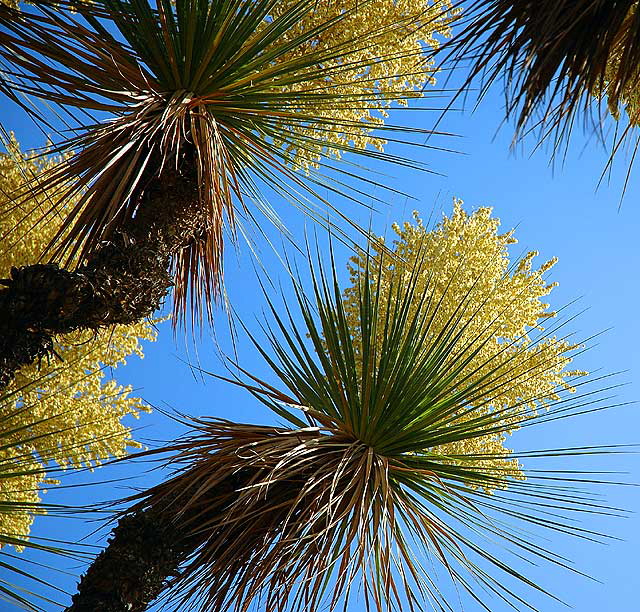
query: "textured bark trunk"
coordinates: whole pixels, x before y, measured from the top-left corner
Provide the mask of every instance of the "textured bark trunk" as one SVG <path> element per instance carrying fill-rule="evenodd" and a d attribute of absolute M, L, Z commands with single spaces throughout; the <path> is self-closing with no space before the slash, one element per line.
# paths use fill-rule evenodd
<path fill-rule="evenodd" d="M 72 597 L 73 603 L 65 612 L 142 612 L 163 590 L 167 578 L 177 574 L 179 566 L 188 552 L 188 539 L 177 524 L 171 521 L 171 517 L 151 510 L 146 510 L 122 517 L 113 532 L 107 547 L 95 560 L 78 585 L 78 593 Z"/>
<path fill-rule="evenodd" d="M 297 498 L 301 485 L 300 481 L 283 481 L 270 486 L 267 504 L 272 501 L 274 509 L 264 521 L 256 523 L 254 519 L 234 525 L 221 525 L 216 528 L 204 530 L 200 526 L 217 514 L 222 514 L 236 503 L 239 490 L 251 483 L 255 469 L 237 472 L 218 484 L 203 498 L 200 494 L 200 484 L 195 487 L 185 484 L 179 495 L 173 495 L 150 507 L 138 508 L 121 518 L 108 541 L 108 545 L 94 561 L 78 584 L 78 591 L 72 598 L 72 604 L 64 612 L 143 612 L 162 592 L 173 578 L 180 576 L 180 565 L 202 545 L 213 540 L 217 541 L 216 555 L 232 568 L 239 569 L 244 565 L 242 551 L 260 545 L 266 532 L 272 531 L 280 526 L 287 516 L 288 508 L 285 501 Z M 193 494 L 199 497 L 198 503 L 178 515 L 177 508 Z"/>
<path fill-rule="evenodd" d="M 169 269 L 171 256 L 182 248 L 198 231 L 203 219 L 199 206 L 198 187 L 194 172 L 167 172 L 145 192 L 137 214 L 127 231 L 118 233 L 94 253 L 85 264 L 72 271 L 60 268 L 57 264 L 38 264 L 11 269 L 10 278 L 0 280 L 0 335 L 0 389 L 8 383 L 20 367 L 53 354 L 53 336 L 81 329 L 95 330 L 117 323 L 132 323 L 150 315 L 158 309 L 172 284 Z"/>
<path fill-rule="evenodd" d="M 160 594 L 166 586 L 169 579 L 178 575 L 180 564 L 203 543 L 203 537 L 189 533 L 193 528 L 188 515 L 177 513 L 183 501 L 198 492 L 186 476 L 184 486 L 178 487 L 178 492 L 162 495 L 153 502 L 136 504 L 130 512 L 121 518 L 113 530 L 106 547 L 97 557 L 80 580 L 77 593 L 72 598 L 72 604 L 64 612 L 143 612 Z M 201 500 L 206 506 L 209 513 L 221 512 L 237 499 L 237 491 L 248 483 L 249 474 L 241 472 L 230 476 L 213 487 L 206 499 Z M 158 486 L 170 488 L 171 481 Z M 199 505 L 194 512 L 202 511 Z"/>

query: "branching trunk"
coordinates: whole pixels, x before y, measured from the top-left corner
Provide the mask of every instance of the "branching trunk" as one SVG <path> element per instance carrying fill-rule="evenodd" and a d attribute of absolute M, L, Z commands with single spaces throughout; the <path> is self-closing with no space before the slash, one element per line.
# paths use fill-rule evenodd
<path fill-rule="evenodd" d="M 203 217 L 199 211 L 198 186 L 191 173 L 166 172 L 145 193 L 137 214 L 127 231 L 116 234 L 83 265 L 72 271 L 60 268 L 57 264 L 38 264 L 11 269 L 10 278 L 0 280 L 4 288 L 0 288 L 0 388 L 8 384 L 19 368 L 53 354 L 53 336 L 81 329 L 95 330 L 117 323 L 127 324 L 141 320 L 158 309 L 172 284 L 169 269 L 171 256 L 180 250 L 197 232 Z"/>

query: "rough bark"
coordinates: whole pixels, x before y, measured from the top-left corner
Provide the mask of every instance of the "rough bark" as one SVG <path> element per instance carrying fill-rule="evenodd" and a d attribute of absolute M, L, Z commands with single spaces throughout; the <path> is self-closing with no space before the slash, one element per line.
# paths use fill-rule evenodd
<path fill-rule="evenodd" d="M 187 510 L 177 515 L 177 509 L 184 500 L 197 492 L 188 482 L 177 495 L 160 496 L 161 501 L 143 502 L 135 505 L 131 511 L 121 518 L 113 530 L 106 547 L 93 562 L 78 584 L 78 591 L 72 598 L 72 604 L 64 612 L 143 612 L 161 593 L 172 579 L 179 576 L 180 565 L 213 534 L 194 531 L 194 525 Z M 202 505 L 206 506 L 208 515 L 222 512 L 236 501 L 239 490 L 250 481 L 250 472 L 238 472 L 219 483 L 208 492 L 206 499 L 200 497 L 200 504 L 190 510 L 197 516 L 196 523 L 202 521 Z M 221 527 L 220 532 L 228 542 L 222 549 L 232 549 L 234 540 L 238 534 L 231 528 Z"/>
<path fill-rule="evenodd" d="M 199 559 L 197 553 L 201 546 L 216 541 L 215 556 L 234 574 L 244 569 L 247 552 L 262 545 L 266 534 L 277 531 L 288 515 L 291 502 L 297 499 L 305 479 L 284 480 L 272 483 L 264 503 L 274 508 L 258 522 L 252 517 L 233 525 L 223 524 L 202 530 L 201 525 L 217 515 L 223 516 L 237 501 L 240 490 L 252 482 L 255 477 L 255 468 L 235 472 L 202 495 L 200 480 L 190 481 L 188 473 L 171 481 L 168 488 L 182 477 L 186 481 L 177 494 L 153 496 L 134 506 L 130 513 L 121 518 L 108 541 L 108 545 L 93 562 L 78 584 L 78 591 L 72 598 L 72 604 L 64 612 L 142 612 L 175 580 L 185 576 L 184 562 L 188 560 L 198 567 Z M 189 503 L 196 496 L 198 503 Z"/>
<path fill-rule="evenodd" d="M 177 524 L 161 513 L 148 510 L 124 516 L 113 531 L 107 547 L 95 560 L 78 585 L 78 593 L 72 597 L 73 603 L 66 612 L 142 612 L 164 589 L 166 578 L 176 574 L 188 548 L 188 539 Z"/>
<path fill-rule="evenodd" d="M 177 516 L 177 508 L 183 500 L 196 492 L 186 479 L 185 487 L 179 488 L 179 493 L 170 493 L 134 505 L 132 509 L 119 520 L 108 541 L 107 546 L 93 562 L 78 584 L 78 591 L 72 598 L 72 605 L 64 612 L 143 612 L 160 594 L 167 584 L 168 580 L 178 575 L 180 565 L 202 542 L 202 538 L 190 533 L 192 526 L 184 514 Z M 237 490 L 246 483 L 247 475 L 238 473 L 217 484 L 204 501 L 210 512 L 220 511 L 237 499 Z"/>
<path fill-rule="evenodd" d="M 116 233 L 92 255 L 88 261 L 74 270 L 63 269 L 56 264 L 38 264 L 12 269 L 9 279 L 0 279 L 0 330 L 0 388 L 8 384 L 20 367 L 52 355 L 55 335 L 82 329 L 96 330 L 117 323 L 127 324 L 141 320 L 158 309 L 172 284 L 169 269 L 171 257 L 197 233 L 203 218 L 199 208 L 198 187 L 193 171 L 166 172 L 147 189 L 136 215 L 127 230 Z"/>

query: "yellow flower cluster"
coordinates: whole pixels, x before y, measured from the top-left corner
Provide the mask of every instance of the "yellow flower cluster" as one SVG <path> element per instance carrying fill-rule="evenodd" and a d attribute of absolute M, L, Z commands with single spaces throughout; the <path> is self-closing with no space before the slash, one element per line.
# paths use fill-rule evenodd
<path fill-rule="evenodd" d="M 566 353 L 577 347 L 553 336 L 536 343 L 531 337 L 531 330 L 541 330 L 540 321 L 555 315 L 540 298 L 547 295 L 556 284 L 546 284 L 543 276 L 557 261 L 552 259 L 535 270 L 531 263 L 537 252 L 530 252 L 515 266 L 509 265 L 508 246 L 516 242 L 512 232 L 498 234 L 499 220 L 491 216 L 491 208 L 481 208 L 469 215 L 463 210 L 461 201 L 455 199 L 453 213 L 429 232 L 415 212 L 415 222 L 392 226 L 399 238 L 394 242 L 393 255 L 383 255 L 382 246 L 375 246 L 370 268 L 377 271 L 381 264 L 382 305 L 394 299 L 388 288 L 414 284 L 413 315 L 419 307 L 428 310 L 428 316 L 433 318 L 429 333 L 434 337 L 457 317 L 462 316 L 458 326 L 461 336 L 450 356 L 453 363 L 457 354 L 468 357 L 473 346 L 474 356 L 458 375 L 467 384 L 486 378 L 485 383 L 494 388 L 489 405 L 478 406 L 472 415 L 459 416 L 455 423 L 496 410 L 501 410 L 501 421 L 511 433 L 523 419 L 533 415 L 539 407 L 557 398 L 558 388 L 570 389 L 567 378 L 585 373 L 565 370 L 571 359 Z M 524 477 L 516 459 L 506 457 L 511 451 L 505 448 L 503 435 L 491 434 L 430 448 L 432 452 L 452 461 L 469 461 L 499 476 Z M 359 332 L 358 289 L 362 271 L 366 264 L 365 253 L 353 258 L 350 268 L 351 286 L 345 291 L 344 302 L 357 351 Z"/>
<path fill-rule="evenodd" d="M 289 144 L 289 151 L 294 153 L 296 164 L 306 169 L 317 164 L 321 153 L 314 141 L 322 140 L 333 155 L 340 158 L 340 151 L 335 146 L 363 149 L 370 145 L 382 150 L 385 140 L 371 135 L 372 128 L 385 122 L 386 110 L 393 101 L 406 105 L 407 97 L 420 97 L 423 86 L 434 83 L 435 66 L 433 60 L 425 58 L 425 48 L 438 48 L 438 36 L 447 37 L 451 36 L 450 25 L 457 11 L 452 9 L 450 0 L 326 0 L 317 3 L 315 9 L 286 33 L 285 40 L 291 40 L 323 24 L 342 16 L 336 23 L 323 30 L 305 45 L 297 47 L 279 61 L 284 62 L 310 52 L 338 47 L 341 51 L 338 56 L 320 67 L 321 76 L 313 76 L 303 83 L 296 83 L 289 88 L 293 97 L 302 90 L 331 97 L 330 105 L 323 99 L 306 101 L 296 110 L 304 117 L 313 117 L 313 121 L 295 127 L 296 136 L 309 139 L 304 149 Z M 278 17 L 300 0 L 284 0 L 275 4 L 271 17 Z M 282 144 L 288 139 L 283 135 Z"/>
<path fill-rule="evenodd" d="M 128 326 L 119 326 L 94 334 L 85 330 L 56 338 L 55 351 L 62 359 L 54 358 L 22 368 L 3 393 L 0 439 L 3 445 L 13 445 L 0 456 L 0 474 L 18 474 L 23 471 L 33 472 L 9 478 L 0 477 L 0 511 L 6 502 L 39 502 L 38 486 L 46 480 L 44 466 L 50 460 L 64 467 L 92 466 L 111 456 L 122 456 L 129 446 L 139 446 L 131 437 L 131 429 L 120 422 L 125 415 L 138 416 L 139 412 L 149 410 L 138 397 L 130 397 L 131 387 L 120 386 L 114 380 L 105 380 L 105 375 L 130 355 L 142 356 L 141 340 L 155 340 L 156 334 L 153 324 L 144 322 Z M 39 202 L 21 199 L 17 207 L 11 197 L 26 179 L 35 179 L 57 162 L 50 158 L 28 159 L 12 141 L 9 153 L 0 156 L 0 237 L 12 228 L 10 239 L 4 238 L 0 248 L 0 277 L 6 277 L 11 267 L 34 263 L 59 227 L 61 209 L 45 223 L 34 224 L 35 220 L 51 209 L 51 201 L 44 198 Z M 0 533 L 17 537 L 28 535 L 33 516 L 26 510 L 13 509 L 10 513 L 0 512 Z"/>
<path fill-rule="evenodd" d="M 5 542 L 7 538 L 23 539 L 29 532 L 33 519 L 31 509 L 35 514 L 39 498 L 38 489 L 42 483 L 46 482 L 45 474 L 38 460 L 31 454 L 22 455 L 22 446 L 11 446 L 0 451 L 0 536 Z M 0 410 L 8 410 L 11 408 L 0 403 Z M 22 546 L 16 546 L 17 550 L 22 550 Z"/>

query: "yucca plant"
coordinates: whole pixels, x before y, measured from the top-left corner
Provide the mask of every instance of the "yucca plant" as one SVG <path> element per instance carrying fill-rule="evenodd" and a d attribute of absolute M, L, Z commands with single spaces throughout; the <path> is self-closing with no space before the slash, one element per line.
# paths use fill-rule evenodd
<path fill-rule="evenodd" d="M 155 311 L 173 282 L 176 320 L 192 305 L 196 317 L 221 295 L 223 241 L 225 225 L 233 237 L 237 216 L 253 218 L 250 201 L 270 220 L 279 216 L 260 193 L 262 188 L 293 201 L 314 217 L 314 187 L 321 183 L 335 191 L 343 191 L 341 179 L 324 179 L 318 164 L 352 148 L 370 159 L 385 159 L 380 151 L 366 148 L 376 109 L 383 111 L 393 101 L 417 95 L 416 86 L 432 78 L 433 67 L 425 59 L 421 39 L 434 44 L 433 32 L 447 32 L 449 2 L 425 0 L 395 13 L 396 3 L 389 0 L 380 21 L 361 22 L 357 15 L 378 4 L 365 0 L 327 11 L 312 0 L 176 0 L 98 0 L 94 2 L 37 2 L 38 9 L 20 12 L 0 4 L 0 58 L 13 69 L 6 72 L 13 92 L 33 96 L 88 120 L 57 148 L 76 152 L 58 167 L 29 188 L 30 199 L 54 192 L 61 207 L 72 198 L 76 201 L 50 245 L 49 256 L 77 267 L 70 271 L 52 263 L 15 269 L 0 293 L 0 313 L 43 347 L 54 333 L 135 321 Z M 359 24 L 351 36 L 345 36 L 340 24 Z"/>
<path fill-rule="evenodd" d="M 567 567 L 568 562 L 522 533 L 528 524 L 580 536 L 583 532 L 572 523 L 571 514 L 604 509 L 577 488 L 578 470 L 564 481 L 562 473 L 532 473 L 526 480 L 518 459 L 529 461 L 538 456 L 592 453 L 602 449 L 575 449 L 513 453 L 503 447 L 504 436 L 515 429 L 604 407 L 590 390 L 572 397 L 574 387 L 587 388 L 583 373 L 566 371 L 574 344 L 555 335 L 559 325 L 530 340 L 527 320 L 549 314 L 538 298 L 551 290 L 540 277 L 549 266 L 531 270 L 531 255 L 511 269 L 504 254 L 512 233 L 500 235 L 486 208 L 469 217 L 460 208 L 433 232 L 407 226 L 394 256 L 374 248 L 359 258 L 351 286 L 343 294 L 334 262 L 314 268 L 310 293 L 296 282 L 297 313 L 270 302 L 272 322 L 264 327 L 269 343 L 253 339 L 284 391 L 241 370 L 236 381 L 288 423 L 280 427 L 237 424 L 213 418 L 190 420 L 193 431 L 161 451 L 170 454 L 171 479 L 133 497 L 134 503 L 121 517 L 107 547 L 83 576 L 69 612 L 142 610 L 169 585 L 167 596 L 205 610 L 246 610 L 253 600 L 267 611 L 334 609 L 359 593 L 368 609 L 453 609 L 437 582 L 440 569 L 489 611 L 481 592 L 492 593 L 520 609 L 528 603 L 500 574 L 540 591 L 545 590 L 512 567 L 510 554 Z M 412 256 L 400 256 L 402 245 L 416 247 Z M 502 540 L 508 552 L 496 552 L 495 540 Z"/>
<path fill-rule="evenodd" d="M 616 137 L 613 153 L 617 152 L 626 137 L 633 138 L 640 119 L 637 93 L 640 82 L 640 17 L 637 0 L 484 0 L 474 0 L 465 4 L 464 17 L 449 50 L 458 62 L 471 66 L 467 85 L 477 77 L 483 77 L 485 88 L 498 79 L 503 79 L 507 95 L 506 114 L 515 117 L 519 134 L 539 126 L 543 138 L 553 134 L 557 143 L 569 136 L 578 112 L 595 120 L 591 126 L 599 134 L 601 127 L 600 105 L 594 100 L 605 98 L 616 119 L 624 108 L 630 123 Z"/>

